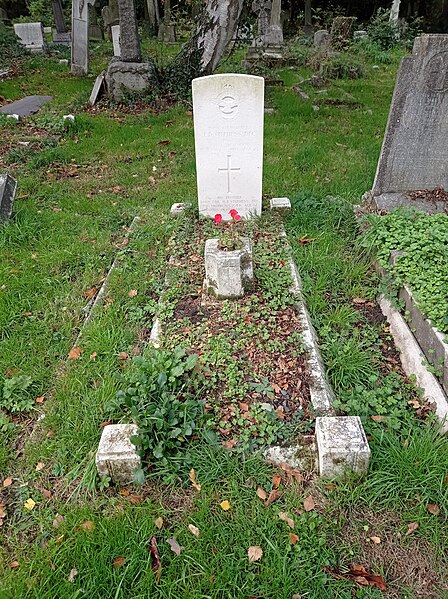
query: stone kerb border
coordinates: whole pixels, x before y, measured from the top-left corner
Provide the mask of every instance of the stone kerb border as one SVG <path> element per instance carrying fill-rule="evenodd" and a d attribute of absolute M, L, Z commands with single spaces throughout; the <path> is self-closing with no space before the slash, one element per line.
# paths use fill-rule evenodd
<path fill-rule="evenodd" d="M 271 446 L 262 453 L 265 459 L 275 464 L 285 463 L 295 468 L 311 470 L 318 470 L 320 477 L 335 477 L 343 475 L 348 469 L 360 474 L 365 474 L 368 469 L 370 450 L 365 433 L 358 416 L 337 416 L 333 405 L 334 395 L 325 375 L 325 370 L 319 350 L 317 336 L 303 298 L 301 280 L 287 239 L 286 232 L 282 231 L 281 236 L 285 238 L 285 242 L 288 248 L 292 282 L 291 293 L 296 299 L 296 307 L 302 327 L 303 342 L 308 354 L 307 364 L 309 369 L 311 402 L 317 415 L 315 436 L 306 436 L 302 445 L 289 447 Z M 122 484 L 126 482 L 131 483 L 137 462 L 137 452 L 130 449 L 128 441 L 133 425 L 123 424 L 104 427 L 97 458 L 99 476 L 108 476 L 115 482 Z M 161 320 L 156 316 L 151 332 L 149 342 L 155 347 L 159 348 L 162 329 Z M 173 205 L 170 212 L 173 217 L 180 216 L 190 205 L 179 203 Z M 286 198 L 281 198 L 280 206 L 275 202 L 271 203 L 271 209 L 290 208 L 285 203 Z M 110 441 L 111 437 L 118 439 L 116 448 Z M 105 446 L 107 455 L 103 456 Z M 120 453 L 120 444 L 124 449 Z"/>

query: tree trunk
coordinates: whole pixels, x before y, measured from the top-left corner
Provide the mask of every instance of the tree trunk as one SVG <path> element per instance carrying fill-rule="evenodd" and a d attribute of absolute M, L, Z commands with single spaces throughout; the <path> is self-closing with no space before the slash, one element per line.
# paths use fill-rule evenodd
<path fill-rule="evenodd" d="M 185 91 L 190 85 L 193 78 L 212 74 L 217 67 L 229 43 L 235 34 L 243 6 L 245 0 L 208 0 L 198 21 L 196 28 L 189 41 L 182 49 L 173 62 L 165 71 L 165 77 L 167 90 L 176 93 Z"/>
<path fill-rule="evenodd" d="M 314 31 L 313 32 L 312 19 L 312 13 L 311 0 L 305 0 L 305 13 L 304 32 L 305 36 L 310 37 L 313 35 Z"/>

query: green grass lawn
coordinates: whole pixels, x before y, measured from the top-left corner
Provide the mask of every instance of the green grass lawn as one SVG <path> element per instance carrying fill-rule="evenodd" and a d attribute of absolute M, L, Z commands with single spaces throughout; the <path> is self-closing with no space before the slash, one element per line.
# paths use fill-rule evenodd
<path fill-rule="evenodd" d="M 302 83 L 311 99 L 305 102 L 292 88 L 312 73 L 307 67 L 285 68 L 278 73 L 286 85 L 267 91 L 267 103 L 276 110 L 265 117 L 264 194 L 290 197 L 294 208 L 285 225 L 303 280 L 309 309 L 320 337 L 323 356 L 340 405 L 348 413 L 361 413 L 371 438 L 372 466 L 367 479 L 322 483 L 308 476 L 300 484 L 283 475 L 280 498 L 267 508 L 255 493 L 259 484 L 270 492 L 275 470 L 256 455 L 245 457 L 202 445 L 193 447 L 192 458 L 201 492 L 185 484 L 168 485 L 156 477 L 126 493 L 98 482 L 93 459 L 110 404 L 120 384 L 116 376 L 128 366 L 122 352 L 130 356 L 152 322 L 164 279 L 167 243 L 176 224 L 167 215 L 172 202 L 196 201 L 193 124 L 189 103 L 158 110 L 121 110 L 117 106 L 82 112 L 95 78 L 72 77 L 56 58 L 31 57 L 22 74 L 1 84 L 1 95 L 14 100 L 28 94 L 51 94 L 55 98 L 34 118 L 1 127 L 0 170 L 10 172 L 20 182 L 12 220 L 0 229 L 0 381 L 28 376 L 29 384 L 13 392 L 13 408 L 25 403 L 33 409 L 0 416 L 0 482 L 12 478 L 0 491 L 0 598 L 165 598 L 264 599 L 378 597 L 418 599 L 447 599 L 448 442 L 427 425 L 417 422 L 406 403 L 413 392 L 381 369 L 380 345 L 385 342 L 384 330 L 366 322 L 353 303 L 353 297 L 373 301 L 379 289 L 369 256 L 359 243 L 359 234 L 350 208 L 372 184 L 392 94 L 398 57 L 393 55 L 391 64 L 365 62 L 365 78 L 333 81 L 325 95 Z M 66 359 L 78 337 L 92 290 L 98 288 L 116 256 L 119 260 L 104 301 L 77 342 L 80 358 Z M 331 576 L 323 568 L 345 571 L 358 562 L 387 582 L 387 592 Z M 106 64 L 110 46 L 106 43 L 93 49 L 91 69 L 95 74 Z M 162 564 L 160 577 L 153 571 L 148 544 L 156 536 Z M 176 50 L 149 43 L 144 46 L 163 65 Z M 259 545 L 264 552 L 260 561 L 249 563 L 247 549 Z M 74 128 L 61 128 L 62 114 L 77 113 Z M 378 426 L 369 417 L 379 405 L 388 419 Z M 166 541 L 175 537 L 183 550 L 176 556 Z M 141 219 L 127 243 L 128 228 L 136 215 Z M 311 494 L 316 507 L 307 512 L 302 501 Z M 316 240 L 307 246 L 297 242 L 305 233 Z M 277 515 L 283 511 L 293 520 L 294 530 Z M 238 69 L 236 53 L 224 68 Z M 197 537 L 188 530 L 190 523 L 200 529 Z M 228 512 L 219 507 L 225 499 L 231 503 Z M 36 505 L 29 511 L 24 503 L 31 498 Z M 324 102 L 330 98 L 344 107 Z"/>

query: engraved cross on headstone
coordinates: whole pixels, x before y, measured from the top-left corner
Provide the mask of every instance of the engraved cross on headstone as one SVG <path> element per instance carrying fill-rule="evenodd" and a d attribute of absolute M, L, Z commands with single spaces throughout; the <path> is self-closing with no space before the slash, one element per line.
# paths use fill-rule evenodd
<path fill-rule="evenodd" d="M 225 168 L 218 168 L 218 172 L 221 173 L 226 173 L 227 175 L 227 194 L 231 193 L 231 173 L 240 171 L 242 169 L 236 167 L 232 168 L 231 165 L 231 161 L 232 157 L 231 155 L 227 155 L 227 167 Z"/>

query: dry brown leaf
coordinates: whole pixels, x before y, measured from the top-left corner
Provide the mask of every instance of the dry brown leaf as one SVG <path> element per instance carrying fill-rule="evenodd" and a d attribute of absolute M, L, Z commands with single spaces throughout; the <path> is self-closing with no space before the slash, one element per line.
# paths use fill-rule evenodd
<path fill-rule="evenodd" d="M 278 516 L 280 520 L 281 520 L 287 523 L 290 528 L 294 529 L 294 521 L 288 516 L 287 512 L 279 512 Z"/>
<path fill-rule="evenodd" d="M 167 542 L 170 546 L 172 551 L 178 556 L 179 556 L 183 548 L 183 547 L 180 546 L 175 537 L 172 538 L 168 539 L 167 538 Z"/>
<path fill-rule="evenodd" d="M 367 300 L 360 298 L 354 298 L 352 299 L 353 303 L 360 305 L 361 304 L 365 304 Z"/>
<path fill-rule="evenodd" d="M 191 482 L 193 487 L 197 490 L 200 491 L 201 489 L 201 485 L 196 482 L 196 477 L 195 470 L 193 469 L 191 469 L 189 476 Z"/>
<path fill-rule="evenodd" d="M 372 536 L 368 538 L 375 544 L 380 544 L 381 542 L 381 538 L 377 536 Z"/>
<path fill-rule="evenodd" d="M 38 462 L 35 468 L 35 471 L 38 472 L 44 469 L 45 465 L 46 464 L 42 462 Z"/>
<path fill-rule="evenodd" d="M 282 491 L 278 489 L 273 489 L 270 493 L 268 498 L 266 501 L 265 506 L 268 507 L 282 496 Z"/>
<path fill-rule="evenodd" d="M 259 546 L 250 546 L 248 549 L 248 557 L 249 563 L 252 563 L 260 560 L 263 554 L 263 549 Z"/>
<path fill-rule="evenodd" d="M 78 573 L 77 569 L 73 568 L 73 570 L 72 568 L 68 577 L 68 581 L 72 583 L 73 583 L 75 578 Z"/>
<path fill-rule="evenodd" d="M 159 530 L 163 527 L 164 521 L 162 517 L 159 517 L 154 520 L 155 527 L 156 526 Z"/>
<path fill-rule="evenodd" d="M 274 474 L 272 480 L 272 482 L 274 489 L 277 489 L 279 486 L 281 482 L 281 476 L 277 474 Z"/>
<path fill-rule="evenodd" d="M 188 527 L 189 530 L 194 536 L 199 537 L 200 533 L 200 532 L 199 528 L 198 528 L 192 524 L 189 524 Z"/>
<path fill-rule="evenodd" d="M 65 519 L 62 515 L 58 514 L 56 514 L 56 516 L 52 523 L 53 527 L 57 529 L 64 521 Z"/>
<path fill-rule="evenodd" d="M 97 356 L 97 352 L 92 352 L 94 353 L 90 354 L 90 359 L 91 361 L 95 361 Z"/>
<path fill-rule="evenodd" d="M 405 534 L 406 535 L 408 535 L 418 529 L 419 525 L 417 522 L 413 522 L 408 524 L 408 528 Z"/>
<path fill-rule="evenodd" d="M 220 503 L 220 507 L 225 511 L 229 511 L 231 507 L 231 505 L 229 501 L 227 500 L 225 500 Z"/>
<path fill-rule="evenodd" d="M 126 361 L 128 357 L 128 354 L 125 352 L 119 352 L 118 357 L 119 360 Z"/>
<path fill-rule="evenodd" d="M 96 287 L 92 287 L 92 288 L 87 290 L 83 292 L 82 296 L 87 299 L 92 299 L 94 298 L 98 290 L 98 288 Z"/>
<path fill-rule="evenodd" d="M 13 482 L 13 479 L 8 477 L 9 478 L 4 479 L 2 485 L 5 488 L 11 486 Z"/>
<path fill-rule="evenodd" d="M 52 496 L 52 492 L 50 490 L 44 489 L 43 488 L 42 493 L 43 497 L 46 499 L 50 499 Z"/>
<path fill-rule="evenodd" d="M 303 504 L 304 506 L 305 511 L 308 512 L 314 510 L 316 506 L 314 499 L 312 495 L 308 495 L 304 500 Z"/>
<path fill-rule="evenodd" d="M 371 419 L 372 420 L 376 422 L 383 422 L 385 420 L 385 416 L 381 415 L 375 415 L 370 417 Z"/>
<path fill-rule="evenodd" d="M 162 566 L 161 565 L 160 557 L 157 544 L 157 539 L 153 536 L 150 540 L 149 547 L 148 545 L 148 550 L 151 556 L 151 565 L 152 571 L 157 572 L 156 577 L 156 583 L 158 584 L 160 578 Z"/>
<path fill-rule="evenodd" d="M 125 563 L 126 559 L 125 557 L 121 556 L 114 558 L 113 563 L 113 567 L 116 568 L 116 569 L 121 567 Z"/>
<path fill-rule="evenodd" d="M 39 404 L 44 402 L 45 398 L 44 394 L 43 396 L 37 397 L 35 400 L 36 403 L 40 403 Z"/>
<path fill-rule="evenodd" d="M 68 359 L 73 360 L 78 359 L 81 355 L 83 350 L 79 347 L 75 347 L 73 348 L 72 348 L 68 355 Z"/>
<path fill-rule="evenodd" d="M 294 533 L 290 533 L 292 532 L 288 533 L 289 537 L 289 539 L 292 545 L 295 545 L 299 540 L 299 536 Z"/>
<path fill-rule="evenodd" d="M 257 488 L 256 494 L 260 499 L 264 501 L 268 498 L 268 495 L 264 488 L 260 486 Z"/>
<path fill-rule="evenodd" d="M 133 297 L 137 296 L 138 292 L 138 291 L 133 289 L 129 291 L 128 296 L 132 298 Z"/>
<path fill-rule="evenodd" d="M 91 521 L 86 521 L 81 525 L 81 529 L 82 529 L 87 532 L 92 532 L 95 528 L 95 524 Z"/>
<path fill-rule="evenodd" d="M 9 567 L 12 569 L 17 569 L 19 566 L 20 565 L 18 561 L 14 560 L 15 561 L 10 562 Z"/>
<path fill-rule="evenodd" d="M 429 513 L 433 515 L 437 515 L 440 513 L 440 509 L 438 505 L 436 504 L 430 503 L 427 505 L 427 509 Z"/>

